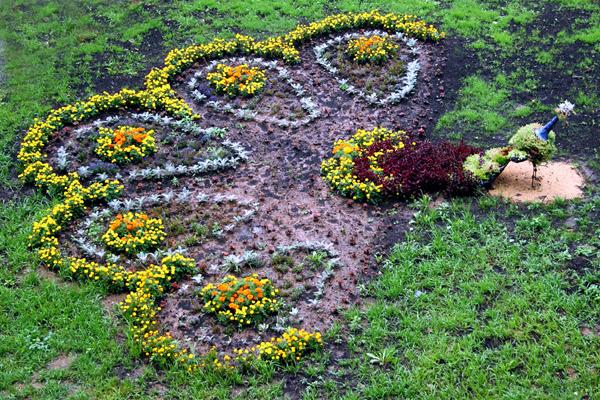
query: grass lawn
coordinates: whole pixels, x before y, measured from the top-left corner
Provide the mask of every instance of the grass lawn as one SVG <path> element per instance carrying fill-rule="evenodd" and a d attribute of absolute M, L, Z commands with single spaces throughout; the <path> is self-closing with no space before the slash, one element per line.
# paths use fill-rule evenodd
<path fill-rule="evenodd" d="M 594 0 L 524 0 L 304 1 L 216 1 L 0 0 L 0 261 L 0 399 L 228 399 L 232 398 L 375 399 L 496 399 L 600 399 L 600 193 L 596 182 L 600 167 L 600 4 Z M 428 137 L 464 140 L 482 146 L 503 145 L 521 124 L 546 119 L 554 106 L 567 98 L 576 104 L 577 115 L 559 133 L 559 157 L 572 160 L 590 175 L 584 199 L 541 205 L 514 205 L 486 195 L 448 200 L 436 205 L 427 196 L 403 204 L 411 216 L 394 246 L 375 256 L 381 273 L 367 281 L 360 281 L 361 305 L 348 307 L 324 335 L 325 345 L 301 363 L 281 368 L 264 361 L 248 371 L 188 373 L 182 369 L 156 366 L 138 355 L 124 324 L 103 285 L 81 284 L 47 270 L 27 244 L 32 224 L 59 200 L 40 194 L 17 178 L 21 168 L 15 156 L 27 127 L 52 109 L 99 92 L 141 87 L 150 68 L 160 66 L 169 49 L 241 33 L 264 39 L 336 12 L 375 10 L 414 14 L 446 31 L 452 74 L 444 78 L 447 92 L 442 113 L 430 122 Z"/>

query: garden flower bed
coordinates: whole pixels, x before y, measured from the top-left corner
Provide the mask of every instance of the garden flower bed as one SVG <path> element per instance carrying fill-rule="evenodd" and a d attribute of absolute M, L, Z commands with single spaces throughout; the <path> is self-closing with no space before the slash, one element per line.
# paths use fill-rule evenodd
<path fill-rule="evenodd" d="M 334 320 L 322 315 L 337 315 L 357 299 L 362 282 L 372 274 L 372 255 L 398 237 L 392 221 L 408 217 L 387 212 L 393 204 L 372 208 L 356 206 L 332 194 L 319 178 L 321 161 L 331 150 L 331 144 L 356 128 L 401 127 L 416 140 L 436 108 L 431 97 L 439 87 L 437 74 L 444 50 L 434 43 L 444 37 L 438 30 L 413 18 L 373 12 L 334 16 L 261 43 L 239 34 L 233 39 L 171 51 L 165 60 L 165 68 L 150 71 L 143 92 L 123 91 L 113 95 L 105 94 L 53 111 L 47 120 L 36 123 L 25 137 L 19 156 L 24 165 L 23 179 L 64 196 L 64 200 L 35 226 L 32 241 L 44 262 L 77 278 L 101 281 L 114 290 L 129 292 L 120 309 L 131 326 L 130 337 L 141 353 L 160 364 L 177 362 L 192 370 L 209 365 L 227 368 L 257 357 L 285 363 L 298 361 L 303 352 L 322 343 L 319 331 L 329 328 Z M 389 41 L 374 56 L 374 62 L 360 63 L 363 70 L 373 69 L 376 81 L 385 76 L 383 87 L 375 87 L 359 75 L 346 78 L 352 59 L 326 65 L 327 48 L 340 52 L 353 40 Z M 97 150 L 105 135 L 119 146 L 130 145 L 128 133 L 135 144 L 153 138 L 156 147 L 123 150 L 124 159 Z M 218 308 L 231 305 L 231 295 L 210 291 L 225 284 L 243 291 L 243 314 L 220 314 Z M 269 289 L 259 293 L 271 302 L 255 321 L 253 317 L 259 292 L 251 286 L 258 275 Z M 191 354 L 183 343 L 191 343 L 200 357 Z M 237 323 L 228 325 L 221 316 Z M 410 107 L 401 106 L 410 97 Z"/>
<path fill-rule="evenodd" d="M 407 96 L 415 87 L 421 65 L 419 58 L 420 50 L 417 39 L 409 38 L 402 33 L 392 35 L 379 31 L 369 31 L 362 33 L 349 33 L 330 39 L 324 43 L 314 47 L 316 61 L 335 77 L 341 88 L 349 93 L 353 93 L 373 104 L 397 103 Z M 375 55 L 371 55 L 368 50 L 358 51 L 354 47 L 360 47 L 363 41 L 368 47 L 373 38 L 377 38 L 378 42 L 386 50 L 381 50 Z M 358 43 L 353 47 L 352 43 Z"/>

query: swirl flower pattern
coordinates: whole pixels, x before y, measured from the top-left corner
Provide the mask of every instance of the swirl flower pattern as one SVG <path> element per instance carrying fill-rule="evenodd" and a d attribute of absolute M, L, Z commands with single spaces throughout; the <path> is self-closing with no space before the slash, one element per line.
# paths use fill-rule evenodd
<path fill-rule="evenodd" d="M 24 136 L 18 156 L 22 166 L 20 178 L 59 199 L 33 226 L 30 242 L 44 264 L 78 280 L 100 282 L 113 292 L 124 292 L 126 297 L 119 307 L 128 327 L 132 343 L 140 353 L 159 365 L 179 365 L 191 372 L 207 367 L 233 368 L 255 357 L 281 364 L 297 363 L 309 351 L 322 345 L 321 334 L 288 326 L 295 312 L 293 307 L 277 300 L 276 280 L 249 275 L 242 279 L 231 275 L 222 281 L 209 277 L 203 299 L 209 308 L 203 310 L 238 326 L 255 328 L 272 337 L 232 352 L 225 350 L 195 354 L 161 325 L 161 309 L 167 294 L 182 289 L 178 283 L 185 275 L 200 283 L 211 270 L 200 256 L 190 257 L 168 240 L 173 236 L 191 243 L 217 242 L 234 224 L 223 225 L 214 220 L 207 226 L 206 221 L 157 217 L 169 214 L 190 217 L 183 206 L 194 198 L 215 213 L 222 212 L 199 196 L 199 188 L 226 182 L 227 178 L 216 174 L 236 167 L 249 159 L 249 150 L 225 136 L 233 124 L 205 124 L 200 113 L 205 114 L 204 103 L 194 104 L 178 91 L 177 82 L 186 82 L 192 67 L 245 57 L 271 64 L 272 68 L 263 72 L 252 68 L 229 71 L 222 69 L 228 80 L 221 90 L 228 95 L 254 95 L 265 89 L 260 85 L 275 71 L 272 78 L 289 84 L 301 105 L 302 115 L 295 120 L 280 117 L 260 118 L 249 108 L 242 110 L 220 103 L 212 104 L 235 114 L 248 115 L 259 124 L 273 124 L 280 128 L 308 125 L 324 114 L 320 100 L 310 92 L 315 86 L 298 84 L 285 66 L 303 62 L 300 46 L 323 37 L 367 29 L 380 30 L 390 35 L 402 34 L 402 39 L 435 42 L 445 37 L 441 31 L 411 15 L 384 14 L 373 11 L 335 15 L 296 28 L 284 35 L 259 41 L 240 34 L 229 40 L 216 39 L 208 43 L 173 50 L 166 56 L 164 66 L 149 71 L 142 90 L 123 89 L 115 93 L 104 93 L 52 110 L 44 119 L 36 120 Z M 85 244 L 90 251 L 85 254 L 69 244 L 73 227 L 78 220 L 91 221 L 87 231 L 95 231 L 97 220 L 88 216 L 109 208 L 118 213 L 105 232 L 98 231 L 99 242 Z M 350 160 L 375 138 L 394 142 L 394 146 L 407 145 L 402 135 L 381 130 L 370 134 L 366 131 L 352 141 L 336 143 L 336 158 Z M 322 248 L 312 246 L 310 257 L 318 287 L 313 300 L 317 303 L 338 261 L 323 261 Z M 331 164 L 331 178 L 351 192 L 368 198 L 377 194 L 377 184 L 369 183 L 366 190 L 355 182 L 349 170 L 339 169 L 339 180 Z M 404 84 L 393 97 L 398 100 L 413 90 L 419 67 L 408 64 Z M 106 260 L 91 257 L 93 246 L 104 246 L 120 255 Z M 260 258 L 246 253 L 239 263 L 223 263 L 229 268 L 242 268 L 261 262 Z M 257 209 L 248 205 L 243 212 L 233 216 L 235 222 L 241 224 L 252 219 Z M 144 253 L 168 244 L 173 251 L 149 257 Z M 75 144 L 90 141 L 87 154 L 79 155 Z M 157 209 L 146 213 L 143 205 L 151 205 Z M 417 48 L 416 42 L 409 42 L 407 48 Z M 239 230 L 241 241 L 248 232 Z M 372 172 L 378 174 L 377 165 L 372 164 Z M 219 200 L 231 208 L 233 202 Z M 175 194 L 168 187 L 181 188 Z M 287 253 L 278 257 L 286 262 Z M 134 264 L 126 257 L 137 257 Z M 245 205 L 254 204 L 249 200 L 243 199 Z M 62 148 L 55 143 L 63 139 Z"/>

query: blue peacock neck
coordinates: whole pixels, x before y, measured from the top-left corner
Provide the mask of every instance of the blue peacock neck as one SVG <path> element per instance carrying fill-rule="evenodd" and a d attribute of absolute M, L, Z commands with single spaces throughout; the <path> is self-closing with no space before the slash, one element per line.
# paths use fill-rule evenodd
<path fill-rule="evenodd" d="M 535 133 L 537 137 L 545 141 L 549 140 L 548 139 L 548 135 L 552 128 L 556 123 L 558 121 L 558 117 L 554 116 L 547 124 L 540 128 L 536 129 Z"/>

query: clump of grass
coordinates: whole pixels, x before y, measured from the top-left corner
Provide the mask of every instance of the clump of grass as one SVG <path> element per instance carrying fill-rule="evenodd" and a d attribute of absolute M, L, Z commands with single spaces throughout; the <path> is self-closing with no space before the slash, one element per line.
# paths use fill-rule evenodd
<path fill-rule="evenodd" d="M 478 131 L 484 134 L 495 134 L 499 130 L 507 126 L 508 121 L 504 113 L 510 103 L 508 99 L 509 92 L 494 82 L 487 81 L 478 76 L 470 76 L 465 79 L 463 87 L 460 91 L 459 97 L 455 109 L 442 116 L 437 123 L 436 130 L 441 131 L 460 130 Z"/>

